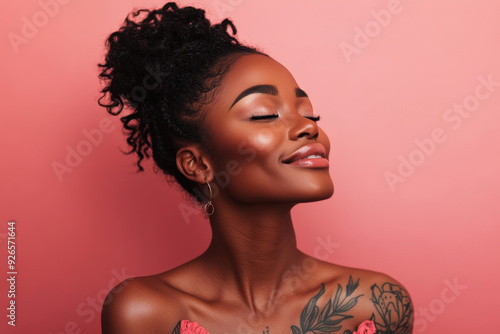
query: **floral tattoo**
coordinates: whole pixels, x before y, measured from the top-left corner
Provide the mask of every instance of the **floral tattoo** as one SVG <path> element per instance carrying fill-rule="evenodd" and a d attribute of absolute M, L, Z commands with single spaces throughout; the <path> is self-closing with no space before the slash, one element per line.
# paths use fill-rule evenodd
<path fill-rule="evenodd" d="M 340 332 L 342 329 L 342 321 L 355 317 L 347 313 L 356 306 L 358 300 L 363 294 L 354 294 L 359 285 L 359 278 L 355 283 L 351 275 L 344 290 L 339 283 L 334 296 L 328 300 L 326 304 L 321 310 L 317 305 L 318 300 L 325 292 L 325 284 L 323 283 L 318 293 L 311 298 L 302 311 L 300 317 L 300 328 L 292 324 L 291 329 L 293 334 L 315 334 Z M 380 287 L 376 284 L 371 286 L 372 295 L 370 300 L 375 307 L 376 312 L 372 313 L 370 320 L 369 331 L 365 332 L 374 333 L 376 328 L 376 334 L 408 334 L 412 333 L 413 321 L 413 307 L 408 292 L 398 285 L 387 282 Z M 181 322 L 179 321 L 172 334 L 181 334 Z M 269 326 L 262 331 L 263 334 L 270 334 Z M 191 323 L 190 326 L 196 329 L 200 326 L 196 323 Z M 352 330 L 345 330 L 342 334 L 353 334 Z"/>
<path fill-rule="evenodd" d="M 413 307 L 408 292 L 404 289 L 397 285 L 386 282 L 382 285 L 381 289 L 377 284 L 371 285 L 372 295 L 371 300 L 375 307 L 379 317 L 376 317 L 374 312 L 372 315 L 371 319 L 375 324 L 377 330 L 377 334 L 406 334 L 411 333 L 413 322 Z M 379 321 L 375 320 L 380 317 Z"/>

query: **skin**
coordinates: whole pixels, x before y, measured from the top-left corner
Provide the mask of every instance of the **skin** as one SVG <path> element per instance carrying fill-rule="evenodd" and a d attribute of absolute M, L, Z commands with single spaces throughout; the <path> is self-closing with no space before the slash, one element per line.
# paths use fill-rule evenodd
<path fill-rule="evenodd" d="M 177 166 L 187 178 L 200 183 L 200 190 L 208 193 L 207 180 L 214 191 L 213 204 L 216 212 L 209 217 L 213 235 L 208 249 L 196 259 L 166 272 L 152 276 L 131 278 L 122 282 L 110 292 L 103 306 L 102 327 L 104 334 L 151 333 L 171 333 L 180 320 L 186 319 L 197 322 L 212 334 L 235 333 L 292 333 L 292 326 L 296 326 L 294 333 L 305 333 L 308 329 L 301 327 L 301 315 L 308 304 L 316 305 L 320 313 L 338 292 L 346 305 L 351 300 L 350 308 L 333 315 L 331 319 L 343 319 L 337 324 L 342 327 L 331 332 L 348 333 L 355 330 L 362 321 L 371 319 L 378 323 L 377 333 L 410 333 L 413 315 L 411 299 L 402 285 L 391 277 L 381 273 L 336 265 L 315 259 L 297 249 L 290 211 L 298 203 L 322 200 L 331 197 L 334 190 L 328 168 L 310 168 L 293 166 L 283 163 L 284 159 L 306 144 L 321 143 L 329 156 L 330 143 L 326 135 L 312 118 L 315 114 L 309 98 L 295 92 L 300 87 L 286 68 L 271 58 L 260 55 L 244 55 L 237 60 L 223 79 L 215 100 L 204 108 L 208 148 L 197 144 L 188 145 L 177 153 Z M 252 93 L 233 103 L 242 92 L 256 85 L 274 85 L 279 94 Z M 385 300 L 392 313 L 392 326 L 384 327 L 389 315 L 379 305 Z M 397 316 L 392 305 L 399 305 L 405 309 L 406 319 L 395 320 Z M 278 114 L 277 118 L 252 120 L 252 115 L 267 115 Z M 222 171 L 228 172 L 229 180 L 220 177 Z M 317 317 L 309 322 L 318 323 L 322 319 Z M 345 295 L 350 285 L 351 295 Z M 405 321 L 410 324 L 403 329 Z"/>

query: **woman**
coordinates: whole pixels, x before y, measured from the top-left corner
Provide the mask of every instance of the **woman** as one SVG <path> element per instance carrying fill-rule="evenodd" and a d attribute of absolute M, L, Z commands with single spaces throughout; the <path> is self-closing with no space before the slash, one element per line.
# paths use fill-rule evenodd
<path fill-rule="evenodd" d="M 112 290 L 104 304 L 102 314 L 102 329 L 104 334 L 149 333 L 291 333 L 295 334 L 318 333 L 412 333 L 413 309 L 409 295 L 399 282 L 384 274 L 327 263 L 308 256 L 297 249 L 290 211 L 298 203 L 322 200 L 333 196 L 333 186 L 328 169 L 330 144 L 328 138 L 318 125 L 319 116 L 314 113 L 309 98 L 284 66 L 255 48 L 242 45 L 226 31 L 229 27 L 236 33 L 234 25 L 227 19 L 220 24 L 211 25 L 201 10 L 190 7 L 180 8 L 173 2 L 158 10 L 140 10 L 108 39 L 108 51 L 100 77 L 107 82 L 100 102 L 111 114 L 118 115 L 126 104 L 133 112 L 121 118 L 128 133 L 127 142 L 138 156 L 138 166 L 141 171 L 141 160 L 152 152 L 155 163 L 166 175 L 173 178 L 197 201 L 203 205 L 211 224 L 213 235 L 208 249 L 197 258 L 176 268 L 156 275 L 125 280 Z"/>

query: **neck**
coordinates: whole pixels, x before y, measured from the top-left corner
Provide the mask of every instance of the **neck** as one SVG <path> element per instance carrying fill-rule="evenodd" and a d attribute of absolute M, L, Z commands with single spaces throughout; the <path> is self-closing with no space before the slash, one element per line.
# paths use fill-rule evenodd
<path fill-rule="evenodd" d="M 218 212 L 209 218 L 212 228 L 212 240 L 207 250 L 202 256 L 214 274 L 224 281 L 226 286 L 234 286 L 250 309 L 265 308 L 263 304 L 271 302 L 278 291 L 283 289 L 283 274 L 305 257 L 296 247 L 296 239 L 290 213 L 291 205 L 279 207 L 275 205 L 261 205 L 247 206 L 238 210 L 218 207 Z"/>

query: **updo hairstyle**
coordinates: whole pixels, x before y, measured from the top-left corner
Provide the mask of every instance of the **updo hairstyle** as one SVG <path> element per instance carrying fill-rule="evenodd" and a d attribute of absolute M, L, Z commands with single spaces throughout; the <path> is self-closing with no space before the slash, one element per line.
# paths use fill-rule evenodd
<path fill-rule="evenodd" d="M 125 154 L 138 154 L 137 164 L 138 171 L 144 171 L 140 161 L 152 155 L 155 163 L 168 179 L 173 179 L 192 196 L 201 201 L 193 192 L 198 185 L 185 177 L 178 169 L 176 163 L 176 152 L 188 143 L 197 143 L 208 149 L 206 130 L 203 123 L 204 115 L 201 111 L 202 107 L 212 101 L 224 75 L 239 56 L 246 54 L 265 54 L 252 47 L 242 45 L 226 31 L 230 26 L 232 35 L 236 35 L 236 27 L 228 18 L 213 26 L 205 16 L 205 10 L 189 7 L 180 8 L 173 2 L 169 2 L 160 9 L 155 10 L 141 9 L 129 14 L 118 31 L 112 33 L 106 41 L 107 51 L 104 64 L 98 64 L 101 70 L 99 76 L 105 83 L 99 102 L 111 115 L 119 115 L 124 108 L 132 110 L 130 114 L 120 116 L 130 150 Z"/>

